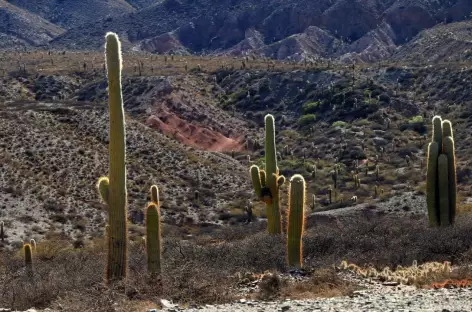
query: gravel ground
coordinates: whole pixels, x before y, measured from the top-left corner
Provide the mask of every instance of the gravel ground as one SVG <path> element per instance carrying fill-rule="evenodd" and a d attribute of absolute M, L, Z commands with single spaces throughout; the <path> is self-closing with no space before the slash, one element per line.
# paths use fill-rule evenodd
<path fill-rule="evenodd" d="M 367 311 L 372 312 L 403 311 L 440 311 L 444 312 L 451 311 L 472 311 L 472 289 L 450 289 L 428 290 L 416 290 L 409 288 L 404 288 L 399 290 L 384 292 L 373 290 L 357 291 L 353 296 L 347 297 L 342 297 L 314 300 L 300 300 L 276 302 L 268 302 L 246 301 L 222 305 L 207 305 L 202 307 L 186 309 L 170 308 L 165 311 L 209 312 L 216 311 L 252 312 L 273 311 L 295 311 L 299 312 L 304 311 Z"/>

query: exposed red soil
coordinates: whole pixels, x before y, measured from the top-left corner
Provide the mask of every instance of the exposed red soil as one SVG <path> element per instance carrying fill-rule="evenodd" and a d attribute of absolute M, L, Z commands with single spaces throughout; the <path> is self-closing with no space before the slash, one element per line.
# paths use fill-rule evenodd
<path fill-rule="evenodd" d="M 433 283 L 431 286 L 431 288 L 437 289 L 442 288 L 459 288 L 472 287 L 472 279 L 464 279 L 462 280 L 447 280 L 443 282 Z"/>
<path fill-rule="evenodd" d="M 151 127 L 157 129 L 168 136 L 172 137 L 184 144 L 186 144 L 202 150 L 218 152 L 231 151 L 239 151 L 243 150 L 243 137 L 234 139 L 227 137 L 220 133 L 188 122 L 182 119 L 173 112 L 160 111 L 159 116 L 152 115 L 146 120 L 146 124 Z"/>

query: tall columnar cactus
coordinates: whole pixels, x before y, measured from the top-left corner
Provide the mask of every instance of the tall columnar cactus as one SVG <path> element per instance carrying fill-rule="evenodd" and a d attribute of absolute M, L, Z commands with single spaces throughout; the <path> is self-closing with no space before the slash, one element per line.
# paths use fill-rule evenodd
<path fill-rule="evenodd" d="M 332 181 L 333 179 L 334 188 L 337 189 L 338 172 L 338 171 L 335 166 L 335 168 L 331 173 Z"/>
<path fill-rule="evenodd" d="M 305 192 L 306 190 L 304 178 L 300 175 L 296 174 L 290 179 L 289 201 L 287 237 L 287 251 L 288 265 L 301 268 L 303 260 L 302 255 L 302 238 L 304 229 L 305 215 L 304 217 L 305 199 Z"/>
<path fill-rule="evenodd" d="M 108 282 L 121 279 L 126 278 L 127 274 L 127 248 L 128 240 L 127 217 L 127 202 L 125 152 L 126 147 L 125 134 L 125 124 L 121 85 L 121 71 L 122 67 L 121 46 L 118 36 L 113 33 L 107 33 L 106 38 L 106 64 L 108 80 L 109 106 L 109 117 L 110 121 L 109 136 L 109 177 L 103 177 L 99 179 L 97 186 L 103 201 L 107 204 L 109 217 L 108 220 L 107 237 L 108 241 L 108 253 L 106 269 L 106 278 Z"/>
<path fill-rule="evenodd" d="M 32 246 L 29 244 L 24 244 L 23 248 L 24 252 L 24 256 L 25 266 L 27 274 L 31 276 L 33 273 L 33 255 Z"/>
<path fill-rule="evenodd" d="M 456 212 L 457 186 L 455 156 L 455 151 L 452 126 L 450 121 L 446 120 L 443 121 L 440 116 L 435 116 L 432 121 L 433 125 L 433 132 L 432 141 L 428 146 L 427 171 L 427 187 L 426 185 L 427 197 L 428 215 L 430 224 L 434 226 L 448 226 L 454 222 Z"/>
<path fill-rule="evenodd" d="M 156 196 L 152 202 L 148 206 L 145 213 L 146 219 L 146 246 L 148 266 L 148 272 L 152 275 L 161 273 L 161 259 L 162 241 L 161 236 L 160 215 L 160 211 L 158 195 L 158 190 L 156 186 L 152 186 L 151 191 L 152 197 Z"/>
<path fill-rule="evenodd" d="M 269 114 L 265 116 L 265 162 L 266 170 L 261 170 L 255 165 L 251 166 L 250 171 L 251 176 L 255 192 L 258 197 L 266 203 L 268 223 L 268 232 L 272 234 L 281 234 L 281 217 L 279 195 L 279 189 L 285 181 L 285 177 L 279 175 L 279 171 L 277 163 L 275 140 L 275 128 L 274 117 Z"/>
<path fill-rule="evenodd" d="M 3 220 L 0 224 L 0 238 L 3 243 L 4 241 L 5 236 L 4 233 L 4 224 Z"/>

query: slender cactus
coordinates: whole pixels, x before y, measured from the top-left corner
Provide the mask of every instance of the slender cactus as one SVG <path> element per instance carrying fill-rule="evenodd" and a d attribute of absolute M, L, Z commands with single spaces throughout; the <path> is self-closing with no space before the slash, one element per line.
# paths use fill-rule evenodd
<path fill-rule="evenodd" d="M 449 185 L 448 162 L 447 155 L 441 154 L 438 159 L 438 175 L 439 197 L 439 206 L 440 226 L 446 226 L 450 225 L 450 218 L 449 195 Z"/>
<path fill-rule="evenodd" d="M 449 211 L 449 218 L 450 216 L 449 223 L 451 224 L 454 222 L 456 210 L 457 187 L 456 174 L 455 152 L 454 141 L 451 136 L 447 136 L 443 138 L 443 154 L 447 156 L 448 164 L 448 172 L 449 206 L 450 204 Z M 452 135 L 452 129 L 451 132 Z"/>
<path fill-rule="evenodd" d="M 147 206 L 145 215 L 146 217 L 146 246 L 148 267 L 148 271 L 151 275 L 160 274 L 161 272 L 161 259 L 162 241 L 161 237 L 160 214 L 160 208 L 154 201 Z"/>
<path fill-rule="evenodd" d="M 305 194 L 306 190 L 304 178 L 300 175 L 296 174 L 290 179 L 289 202 L 288 217 L 287 240 L 287 249 L 288 265 L 300 268 L 302 267 L 303 260 L 302 255 L 302 238 L 304 229 L 305 215 L 304 217 L 305 199 Z"/>
<path fill-rule="evenodd" d="M 438 200 L 437 195 L 438 188 L 437 177 L 438 162 L 439 152 L 439 147 L 437 142 L 432 142 L 428 144 L 427 171 L 427 179 L 426 183 L 427 201 L 428 213 L 429 221 L 430 225 L 439 225 L 439 217 L 437 209 L 436 210 Z"/>
<path fill-rule="evenodd" d="M 0 224 L 0 238 L 3 243 L 4 241 L 5 236 L 4 231 L 4 224 L 3 220 Z"/>
<path fill-rule="evenodd" d="M 30 239 L 30 244 L 33 250 L 35 251 L 37 246 L 35 239 Z"/>
<path fill-rule="evenodd" d="M 24 258 L 26 271 L 28 276 L 32 276 L 33 274 L 33 255 L 32 248 L 30 244 L 26 244 L 23 246 L 24 254 Z"/>
<path fill-rule="evenodd" d="M 121 46 L 118 36 L 113 33 L 106 33 L 106 64 L 108 80 L 109 106 L 110 123 L 109 128 L 109 177 L 100 178 L 97 184 L 101 197 L 108 207 L 109 218 L 107 231 L 108 247 L 108 252 L 106 268 L 106 278 L 107 282 L 126 278 L 127 274 L 127 252 L 128 248 L 127 209 L 126 170 L 126 166 L 125 162 L 126 156 L 125 124 L 121 85 L 121 71 L 122 67 Z"/>

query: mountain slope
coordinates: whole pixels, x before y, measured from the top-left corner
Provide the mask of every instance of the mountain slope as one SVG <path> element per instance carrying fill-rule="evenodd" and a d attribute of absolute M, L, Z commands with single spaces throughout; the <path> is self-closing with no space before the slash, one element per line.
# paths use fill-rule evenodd
<path fill-rule="evenodd" d="M 412 40 L 406 44 L 393 55 L 393 60 L 412 61 L 417 61 L 423 59 L 429 62 L 457 60 L 472 60 L 472 20 L 462 22 L 449 24 L 442 24 L 430 29 L 424 31 Z"/>
<path fill-rule="evenodd" d="M 97 21 L 70 30 L 52 42 L 53 46 L 69 48 L 78 48 L 86 46 L 95 49 L 100 47 L 103 34 L 109 30 L 118 32 L 128 43 L 126 47 L 139 47 L 145 50 L 167 52 L 175 48 L 198 52 L 229 52 L 234 54 L 250 52 L 283 58 L 296 55 L 326 56 L 326 51 L 331 51 L 331 56 L 339 55 L 338 51 L 329 46 L 331 40 L 325 40 L 322 47 L 312 48 L 308 42 L 319 40 L 319 32 L 309 31 L 309 27 L 317 27 L 327 35 L 341 41 L 343 55 L 349 53 L 362 54 L 354 57 L 365 60 L 389 57 L 397 47 L 409 41 L 421 31 L 432 27 L 445 20 L 458 21 L 466 19 L 472 10 L 472 4 L 463 0 L 440 2 L 397 0 L 340 0 L 334 1 L 322 0 L 315 3 L 298 0 L 281 1 L 277 0 L 264 0 L 256 2 L 252 0 L 229 1 L 199 0 L 166 0 L 135 13 L 110 19 Z M 282 53 L 274 53 L 274 43 L 277 50 L 287 51 Z M 172 38 L 173 43 L 169 45 L 168 41 L 161 38 Z M 153 43 L 141 45 L 144 40 Z M 161 41 L 164 47 L 158 46 Z M 306 44 L 300 44 L 300 40 Z"/>
<path fill-rule="evenodd" d="M 0 48 L 11 48 L 10 44 L 16 44 L 20 46 L 33 46 L 46 44 L 53 38 L 64 32 L 63 29 L 36 15 L 12 5 L 4 0 L 0 0 L 0 26 Z"/>
<path fill-rule="evenodd" d="M 100 19 L 107 18 L 105 17 L 135 12 L 136 10 L 133 6 L 124 0 L 110 0 L 106 1 L 94 0 L 37 0 L 33 1 L 25 0 L 8 0 L 11 4 L 38 15 L 47 20 L 63 28 L 69 28 L 74 27 Z"/>

